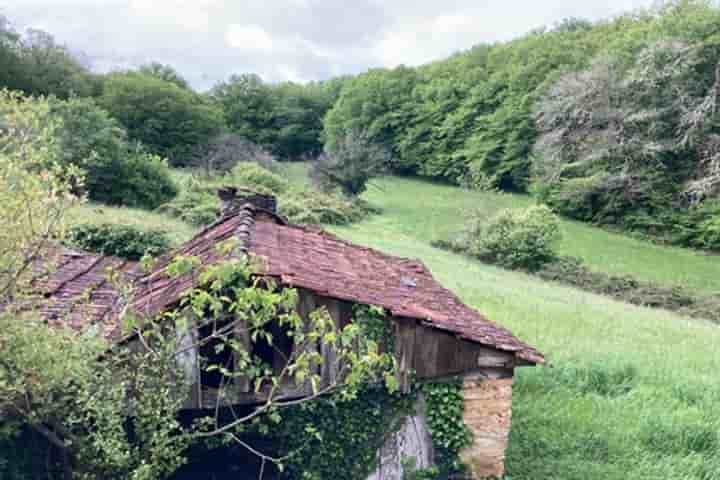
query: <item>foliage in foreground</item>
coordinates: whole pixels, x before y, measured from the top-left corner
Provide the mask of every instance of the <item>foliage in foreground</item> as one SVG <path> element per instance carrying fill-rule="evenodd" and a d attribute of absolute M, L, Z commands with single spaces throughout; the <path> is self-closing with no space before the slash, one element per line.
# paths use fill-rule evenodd
<path fill-rule="evenodd" d="M 323 394 L 335 392 L 344 400 L 353 400 L 364 383 L 383 381 L 391 393 L 396 389 L 393 357 L 379 352 L 377 344 L 359 337 L 360 327 L 354 322 L 339 330 L 326 310 L 316 310 L 303 320 L 295 309 L 299 297 L 294 289 L 281 289 L 251 277 L 248 259 L 227 260 L 197 271 L 200 286 L 188 292 L 177 309 L 150 321 L 139 322 L 131 316 L 124 319 L 125 335 L 130 334 L 131 343 L 110 343 L 92 331 L 79 333 L 25 318 L 18 322 L 21 313 L 10 308 L 0 318 L 0 405 L 5 413 L 0 436 L 0 444 L 11 443 L 25 426 L 41 436 L 48 447 L 46 461 L 26 466 L 40 476 L 55 472 L 67 479 L 130 478 L 136 480 L 160 480 L 186 462 L 185 454 L 192 443 L 216 440 L 249 447 L 238 437 L 252 421 L 266 415 L 275 423 L 281 422 L 282 407 L 301 404 Z M 244 417 L 227 418 L 216 411 L 189 423 L 180 423 L 180 411 L 186 402 L 194 379 L 179 360 L 188 354 L 188 345 L 180 340 L 192 317 L 205 320 L 203 327 L 213 333 L 192 343 L 199 351 L 202 378 L 219 377 L 218 394 L 223 398 L 245 381 L 255 393 L 263 391 L 267 398 Z M 270 365 L 256 353 L 256 344 L 280 349 L 278 331 L 284 332 L 294 346 L 281 369 Z M 337 380 L 321 385 L 319 372 L 324 361 L 319 349 L 323 345 L 337 352 L 332 365 L 324 365 L 337 371 Z M 279 397 L 279 385 L 309 386 L 311 393 L 301 401 L 285 402 Z M 188 257 L 176 257 L 167 268 L 171 276 L 190 274 L 198 261 Z M 284 459 L 255 452 L 265 461 L 282 466 Z M 233 252 L 234 246 L 230 243 L 218 247 L 218 255 L 223 257 Z M 0 468 L 16 468 L 14 462 L 2 458 Z M 215 358 L 225 350 L 230 356 Z M 232 359 L 232 368 L 224 359 Z"/>
<path fill-rule="evenodd" d="M 12 299 L 27 278 L 32 262 L 46 254 L 48 240 L 62 236 L 64 232 L 64 212 L 78 200 L 72 192 L 74 187 L 82 184 L 80 173 L 75 167 L 63 168 L 58 161 L 59 153 L 54 138 L 59 124 L 49 115 L 50 106 L 46 100 L 34 100 L 0 90 L 0 222 L 3 226 L 0 236 L 0 296 L 3 300 Z"/>

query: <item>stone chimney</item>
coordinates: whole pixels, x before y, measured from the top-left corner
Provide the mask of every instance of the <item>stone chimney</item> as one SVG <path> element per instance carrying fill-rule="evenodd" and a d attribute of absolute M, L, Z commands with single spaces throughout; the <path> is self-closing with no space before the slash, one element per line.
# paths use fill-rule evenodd
<path fill-rule="evenodd" d="M 251 204 L 257 208 L 277 215 L 277 200 L 275 196 L 255 192 L 248 190 L 230 186 L 225 186 L 218 189 L 218 197 L 220 198 L 222 215 L 226 216 L 235 212 L 244 205 Z"/>

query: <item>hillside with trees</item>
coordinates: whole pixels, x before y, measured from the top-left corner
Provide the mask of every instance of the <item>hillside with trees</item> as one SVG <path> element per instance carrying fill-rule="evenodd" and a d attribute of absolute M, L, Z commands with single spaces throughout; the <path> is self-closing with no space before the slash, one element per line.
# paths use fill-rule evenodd
<path fill-rule="evenodd" d="M 349 80 L 324 120 L 326 140 L 330 146 L 345 132 L 358 129 L 393 151 L 392 168 L 399 173 L 424 176 L 474 188 L 533 193 L 563 215 L 585 221 L 650 234 L 676 244 L 718 250 L 718 192 L 720 186 L 717 112 L 720 87 L 720 64 L 718 60 L 720 10 L 708 3 L 683 1 L 597 23 L 572 19 L 506 43 L 478 46 L 445 60 L 414 69 L 375 70 Z"/>
<path fill-rule="evenodd" d="M 169 262 L 171 252 L 224 217 L 217 191 L 228 185 L 276 198 L 278 218 L 313 233 L 321 226 L 343 239 L 393 255 L 419 259 L 455 296 L 547 354 L 550 366 L 521 370 L 513 380 L 513 423 L 507 459 L 507 479 L 616 480 L 720 480 L 720 349 L 720 6 L 709 0 L 670 0 L 597 22 L 573 17 L 507 41 L 478 44 L 444 59 L 415 67 L 373 68 L 359 74 L 303 83 L 267 81 L 253 72 L 236 72 L 205 91 L 196 90 L 175 67 L 155 61 L 106 73 L 94 72 L 82 55 L 44 31 L 18 28 L 0 14 L 0 343 L 0 479 L 26 480 L 30 478 L 163 480 L 222 464 L 234 476 L 249 462 L 282 478 L 316 480 L 344 472 L 365 480 L 385 431 L 408 408 L 407 399 L 391 388 L 393 359 L 378 348 L 383 312 L 367 305 L 357 310 L 365 330 L 333 331 L 317 309 L 312 332 L 292 313 L 293 291 L 251 283 L 248 265 L 220 263 L 207 271 L 182 254 Z M 235 418 L 230 436 L 216 414 L 212 428 L 183 416 L 183 395 L 177 395 L 176 334 L 153 324 L 146 332 L 161 347 L 133 360 L 124 348 L 116 361 L 105 361 L 109 346 L 92 328 L 84 335 L 54 329 L 28 312 L 5 308 L 31 299 L 37 258 L 51 254 L 51 245 L 105 256 L 142 270 L 167 260 L 176 274 L 215 279 L 215 287 L 190 291 L 189 307 L 221 318 L 233 310 L 258 321 L 256 337 L 271 347 L 276 330 L 264 329 L 270 318 L 283 317 L 293 334 L 310 342 L 363 344 L 362 355 L 344 351 L 358 375 L 335 394 L 287 408 L 285 402 L 270 403 L 261 415 Z M 422 391 L 432 403 L 438 469 L 408 470 L 407 480 L 458 478 L 464 467 L 458 454 L 468 441 L 458 384 L 440 382 Z M 209 365 L 214 374 L 280 382 L 273 369 L 244 352 L 245 373 L 228 372 L 225 365 Z M 275 456 L 248 449 L 241 434 L 260 435 L 262 446 L 273 434 L 293 436 Z M 303 356 L 292 367 L 302 379 L 311 378 L 318 366 Z M 126 295 L 129 289 L 109 269 L 109 283 Z M 140 332 L 143 327 L 129 316 L 122 327 Z M 180 309 L 166 313 L 182 326 Z M 229 341 L 213 353 L 238 348 Z M 136 415 L 124 421 L 129 404 Z M 44 448 L 46 438 L 60 450 Z"/>
<path fill-rule="evenodd" d="M 313 159 L 350 137 L 363 137 L 390 153 L 383 167 L 396 174 L 421 176 L 473 188 L 529 193 L 564 216 L 622 230 L 645 234 L 669 243 L 711 250 L 720 249 L 719 221 L 720 153 L 717 118 L 719 85 L 720 10 L 709 2 L 684 0 L 598 22 L 572 18 L 508 42 L 479 45 L 441 61 L 414 68 L 374 69 L 360 75 L 304 85 L 291 83 L 270 84 L 253 74 L 234 75 L 205 93 L 195 93 L 172 67 L 153 62 L 134 71 L 98 75 L 90 72 L 64 47 L 57 45 L 50 34 L 31 30 L 20 36 L 3 20 L 0 52 L 6 65 L 0 85 L 37 95 L 90 97 L 125 129 L 128 140 L 141 143 L 147 152 L 166 158 L 172 166 L 199 166 L 209 150 L 217 151 L 234 136 L 262 147 L 280 160 Z"/>

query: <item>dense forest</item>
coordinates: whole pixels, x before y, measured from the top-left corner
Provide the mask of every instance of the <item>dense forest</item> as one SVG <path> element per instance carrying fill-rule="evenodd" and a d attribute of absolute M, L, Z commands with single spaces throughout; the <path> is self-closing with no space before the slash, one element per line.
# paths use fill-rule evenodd
<path fill-rule="evenodd" d="M 84 158 L 89 197 L 112 203 L 155 208 L 176 194 L 163 159 L 177 167 L 207 167 L 208 152 L 222 152 L 241 141 L 253 143 L 281 160 L 308 160 L 342 144 L 349 135 L 359 136 L 389 152 L 384 167 L 398 174 L 422 176 L 473 188 L 530 193 L 564 216 L 628 231 L 639 232 L 667 242 L 704 249 L 720 249 L 720 127 L 717 114 L 720 91 L 720 9 L 707 1 L 684 0 L 598 22 L 572 18 L 508 42 L 479 45 L 446 59 L 415 68 L 373 69 L 360 75 L 306 84 L 268 84 L 255 74 L 235 75 L 204 93 L 195 92 L 172 67 L 155 63 L 132 70 L 101 75 L 90 72 L 69 49 L 56 43 L 51 35 L 38 31 L 16 32 L 7 20 L 0 21 L 1 86 L 31 95 L 51 95 L 53 111 L 63 120 L 65 161 Z M 110 178 L 124 178 L 112 190 L 98 187 Z"/>

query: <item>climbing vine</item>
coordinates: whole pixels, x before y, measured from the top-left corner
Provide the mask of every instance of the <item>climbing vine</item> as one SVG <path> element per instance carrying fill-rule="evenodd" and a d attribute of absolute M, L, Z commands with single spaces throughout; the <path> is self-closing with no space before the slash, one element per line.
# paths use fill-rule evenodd
<path fill-rule="evenodd" d="M 382 446 L 387 436 L 400 428 L 405 417 L 414 414 L 416 393 L 401 394 L 392 386 L 394 375 L 390 379 L 387 374 L 383 382 L 368 383 L 352 398 L 347 398 L 338 393 L 281 411 L 282 421 L 266 418 L 265 424 L 257 425 L 253 433 L 259 433 L 277 449 L 275 456 L 284 458 L 282 478 L 309 480 L 341 477 L 362 480 L 368 477 L 377 467 L 377 452 Z M 381 307 L 369 305 L 355 305 L 353 311 L 354 322 L 360 329 L 360 337 L 379 346 L 383 352 L 390 354 L 394 352 L 392 325 L 388 322 L 385 310 Z"/>
<path fill-rule="evenodd" d="M 460 451 L 471 444 L 471 433 L 465 424 L 463 419 L 464 403 L 461 380 L 445 383 L 431 383 L 422 385 L 420 389 L 424 395 L 426 403 L 426 413 L 432 440 L 435 448 L 438 473 L 436 478 L 441 479 L 450 478 L 453 474 L 464 471 L 464 467 L 459 456 Z"/>
<path fill-rule="evenodd" d="M 384 386 L 368 386 L 353 399 L 344 401 L 337 394 L 282 411 L 282 421 L 267 430 L 267 437 L 278 449 L 277 456 L 285 456 L 283 478 L 308 480 L 340 478 L 364 480 L 377 468 L 377 452 L 382 446 L 388 434 L 393 433 L 399 429 L 405 417 L 414 413 L 415 394 L 390 394 Z"/>
<path fill-rule="evenodd" d="M 385 311 L 382 307 L 371 305 L 356 304 L 353 309 L 354 320 L 358 323 L 365 338 L 382 346 L 383 351 L 387 353 L 394 353 L 395 350 L 394 339 L 391 323 L 387 320 L 387 316 Z"/>

